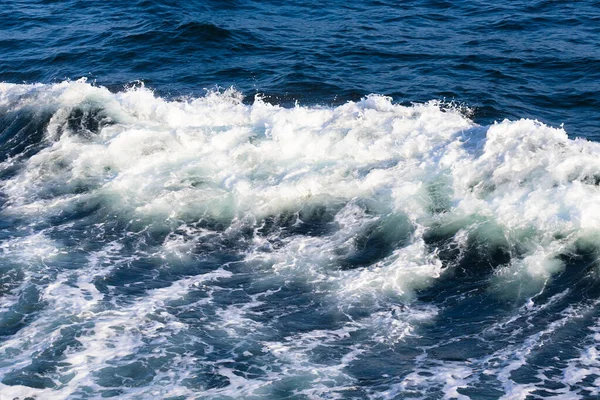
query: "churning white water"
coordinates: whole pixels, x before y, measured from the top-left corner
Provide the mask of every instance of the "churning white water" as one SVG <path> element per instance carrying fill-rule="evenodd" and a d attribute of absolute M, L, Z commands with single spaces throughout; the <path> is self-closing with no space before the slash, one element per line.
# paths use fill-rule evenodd
<path fill-rule="evenodd" d="M 561 309 L 540 329 L 506 329 L 513 324 L 527 324 L 568 294 L 571 288 L 547 298 L 543 295 L 575 256 L 597 258 L 600 219 L 600 144 L 569 138 L 565 131 L 530 120 L 506 121 L 479 127 L 458 108 L 435 102 L 405 107 L 377 94 L 337 107 L 318 106 L 285 108 L 257 99 L 246 105 L 241 94 L 231 89 L 192 99 L 165 100 L 142 86 L 117 93 L 80 81 L 47 85 L 0 84 L 0 108 L 5 115 L 40 121 L 41 140 L 23 151 L 10 153 L 20 143 L 4 144 L 8 155 L 2 162 L 2 218 L 8 221 L 2 245 L 4 284 L 0 297 L 0 324 L 5 328 L 0 345 L 0 393 L 7 398 L 36 395 L 40 398 L 92 398 L 102 396 L 185 398 L 196 396 L 223 398 L 307 395 L 312 398 L 391 397 L 423 392 L 453 398 L 469 398 L 460 391 L 486 384 L 508 398 L 522 398 L 542 387 L 568 399 L 598 391 L 584 377 L 597 379 L 597 325 L 591 324 L 583 346 L 557 367 L 564 378 L 560 388 L 544 387 L 544 381 L 523 383 L 512 372 L 536 366 L 528 359 L 549 337 L 576 319 L 595 318 L 588 302 Z M 480 331 L 454 337 L 454 341 L 483 341 L 496 334 L 510 346 L 480 350 L 467 357 L 434 358 L 439 345 L 415 344 L 435 327 L 449 305 L 444 301 L 427 301 L 419 296 L 441 285 L 461 286 L 460 276 L 471 267 L 483 272 L 483 278 L 452 298 L 460 303 L 476 292 L 493 302 L 517 302 L 515 307 L 487 320 Z M 377 357 L 396 364 L 386 376 L 359 378 L 355 366 L 371 366 Z M 360 389 L 360 379 L 374 379 L 371 389 Z"/>

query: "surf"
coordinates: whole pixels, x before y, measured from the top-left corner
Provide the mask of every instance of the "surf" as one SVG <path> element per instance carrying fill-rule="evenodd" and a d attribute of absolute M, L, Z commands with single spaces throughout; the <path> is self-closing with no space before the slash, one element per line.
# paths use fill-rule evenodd
<path fill-rule="evenodd" d="M 517 303 L 517 307 L 501 313 L 488 331 L 468 337 L 476 341 L 493 331 L 502 337 L 506 324 L 543 315 L 543 309 L 575 294 L 564 280 L 574 274 L 572 285 L 596 285 L 600 194 L 600 144 L 568 137 L 564 129 L 527 119 L 478 125 L 464 109 L 436 101 L 404 107 L 386 96 L 372 95 L 337 106 L 301 105 L 286 107 L 269 103 L 258 94 L 250 103 L 235 89 L 207 91 L 205 97 L 163 98 L 141 84 L 116 92 L 81 80 L 47 84 L 0 84 L 0 110 L 4 123 L 0 132 L 4 275 L 1 317 L 5 339 L 0 346 L 3 393 L 37 393 L 64 399 L 88 391 L 94 395 L 187 396 L 201 389 L 212 395 L 264 395 L 290 390 L 289 381 L 295 381 L 300 392 L 311 396 L 358 391 L 353 366 L 372 357 L 377 348 L 404 349 L 451 309 L 444 299 L 468 299 L 473 290 L 492 304 Z M 510 372 L 527 364 L 525 355 L 513 364 L 509 354 L 496 349 L 472 359 L 471 366 L 454 359 L 457 373 L 447 370 L 450 364 L 417 357 L 407 362 L 413 372 L 400 379 L 382 382 L 360 393 L 392 397 L 404 390 L 441 390 L 448 395 L 477 384 L 485 369 L 498 371 L 497 386 L 506 392 L 537 389 L 513 383 Z M 525 354 L 545 337 L 591 311 L 585 300 L 574 309 L 557 311 L 549 329 L 531 332 L 516 353 Z M 574 356 L 565 372 L 574 385 L 579 381 L 572 369 L 581 362 Z M 326 348 L 331 349 L 329 362 L 320 359 Z M 196 351 L 184 343 L 193 339 Z M 57 357 L 43 356 L 50 348 Z M 219 343 L 211 338 L 218 331 Z"/>

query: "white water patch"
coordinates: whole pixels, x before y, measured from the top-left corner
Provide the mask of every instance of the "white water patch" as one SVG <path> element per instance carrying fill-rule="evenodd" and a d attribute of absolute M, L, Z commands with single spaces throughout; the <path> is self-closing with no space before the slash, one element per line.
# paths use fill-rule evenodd
<path fill-rule="evenodd" d="M 10 277 L 15 277 L 4 284 L 10 289 L 7 291 L 2 287 L 3 296 L 0 296 L 0 312 L 4 311 L 17 300 L 24 287 L 30 284 L 30 280 L 34 277 L 38 280 L 50 279 L 52 274 L 46 267 L 46 263 L 60 254 L 60 250 L 57 244 L 55 243 L 42 233 L 36 233 L 36 234 L 19 237 L 4 241 L 0 243 L 0 262 L 3 262 L 2 268 L 3 278 Z M 15 286 L 16 281 L 21 283 Z"/>
<path fill-rule="evenodd" d="M 250 212 L 259 217 L 295 207 L 314 196 L 348 199 L 369 194 L 378 189 L 387 189 L 391 172 L 423 175 L 413 168 L 392 167 L 395 171 L 386 171 L 389 166 L 405 160 L 414 164 L 414 157 L 456 136 L 460 129 L 467 129 L 471 124 L 457 113 L 442 113 L 434 104 L 410 108 L 391 105 L 388 98 L 373 96 L 360 103 L 351 103 L 338 108 L 302 108 L 286 109 L 257 100 L 253 106 L 243 105 L 234 91 L 184 102 L 167 102 L 142 89 L 115 94 L 82 82 L 73 82 L 50 87 L 57 111 L 48 128 L 49 132 L 65 131 L 54 144 L 31 158 L 22 173 L 5 183 L 4 189 L 11 197 L 11 207 L 6 211 L 51 213 L 55 207 L 66 207 L 70 201 L 108 198 L 116 211 L 156 217 L 191 218 L 207 215 L 211 217 L 229 219 Z M 91 138 L 82 138 L 70 130 L 67 120 L 73 109 L 100 106 L 115 124 L 104 127 Z M 79 183 L 97 190 L 81 195 L 71 193 Z M 407 181 L 408 186 L 394 189 L 402 191 L 418 191 L 418 186 Z M 63 195 L 44 200 L 50 187 Z M 4 87 L 7 98 L 14 86 Z M 412 139 L 411 132 L 424 132 Z"/>
<path fill-rule="evenodd" d="M 51 378 L 57 386 L 51 389 L 40 389 L 18 385 L 0 385 L 1 394 L 13 397 L 24 396 L 41 396 L 46 399 L 66 399 L 85 391 L 93 390 L 94 398 L 100 398 L 101 393 L 111 388 L 98 383 L 98 374 L 104 369 L 132 363 L 130 356 L 136 359 L 138 349 L 149 342 L 162 342 L 186 327 L 162 309 L 170 302 L 183 297 L 191 290 L 199 287 L 205 282 L 230 277 L 231 273 L 221 269 L 201 275 L 182 279 L 165 288 L 150 290 L 147 295 L 125 307 L 116 306 L 108 309 L 102 306 L 103 294 L 98 291 L 92 281 L 108 274 L 114 266 L 110 259 L 122 247 L 117 243 L 111 243 L 102 250 L 90 255 L 88 267 L 60 274 L 54 282 L 44 288 L 42 300 L 48 304 L 45 311 L 37 320 L 0 344 L 0 354 L 11 354 L 12 361 L 0 368 L 0 377 L 27 366 L 43 351 L 55 346 L 62 336 L 64 327 L 81 326 L 81 334 L 77 335 L 77 346 L 68 348 L 60 360 L 60 366 L 57 371 L 46 376 Z M 153 385 L 126 389 L 128 398 L 144 398 L 148 396 L 190 396 L 195 393 L 180 383 L 190 376 L 190 367 L 199 361 L 190 356 L 169 354 L 170 372 L 154 371 Z M 157 358 L 165 355 L 159 351 L 144 356 Z"/>
<path fill-rule="evenodd" d="M 365 295 L 369 296 L 373 293 L 390 293 L 399 295 L 409 299 L 414 295 L 414 291 L 428 286 L 434 280 L 440 277 L 443 270 L 442 262 L 433 254 L 427 253 L 425 243 L 421 240 L 411 245 L 397 250 L 391 255 L 369 267 L 364 269 L 347 272 L 341 290 L 341 295 L 344 299 L 358 301 Z"/>
<path fill-rule="evenodd" d="M 186 327 L 162 309 L 168 302 L 183 297 L 193 288 L 205 282 L 232 275 L 222 269 L 203 275 L 182 279 L 165 288 L 152 290 L 143 298 L 126 307 L 98 312 L 93 317 L 93 328 L 89 329 L 78 339 L 82 347 L 67 353 L 65 361 L 69 365 L 64 373 L 74 375 L 64 391 L 67 395 L 82 387 L 89 387 L 99 391 L 106 389 L 98 384 L 95 375 L 104 368 L 131 363 L 126 357 L 130 355 L 136 355 L 139 348 L 149 341 L 161 341 Z M 158 371 L 153 380 L 158 385 L 136 389 L 127 389 L 130 396 L 158 395 L 163 396 L 190 395 L 192 393 L 179 382 L 188 377 L 186 363 L 198 362 L 192 358 L 179 356 L 169 361 L 175 369 L 174 374 L 163 374 Z M 155 353 L 148 356 L 157 358 L 160 354 Z"/>
<path fill-rule="evenodd" d="M 558 399 L 576 399 L 583 398 L 568 383 L 564 388 L 550 389 L 544 384 L 554 381 L 547 378 L 543 367 L 537 373 L 538 382 L 532 383 L 516 383 L 511 374 L 527 364 L 530 357 L 534 355 L 537 350 L 552 344 L 552 336 L 567 324 L 584 317 L 586 313 L 598 306 L 598 301 L 588 305 L 569 306 L 562 311 L 557 318 L 542 329 L 520 341 L 516 345 L 511 344 L 483 360 L 483 364 L 486 368 L 484 374 L 497 377 L 501 384 L 505 394 L 500 399 L 525 399 L 540 390 L 551 393 L 547 398 Z M 525 305 L 519 314 L 531 319 L 534 315 L 540 313 L 567 293 L 563 292 L 554 296 L 546 303 L 539 305 L 535 305 L 531 302 Z M 502 325 L 505 330 L 507 325 L 514 323 L 516 319 L 511 319 Z M 514 334 L 518 336 L 518 329 Z"/>
<path fill-rule="evenodd" d="M 566 368 L 564 369 L 562 382 L 572 388 L 574 392 L 581 392 L 582 389 L 588 391 L 590 396 L 600 396 L 600 320 L 597 320 L 595 324 L 588 329 L 592 332 L 582 341 L 583 345 L 577 358 L 569 360 Z"/>
<path fill-rule="evenodd" d="M 483 374 L 497 379 L 500 383 L 504 392 L 502 399 L 525 399 L 537 390 L 544 390 L 553 393 L 554 398 L 574 399 L 579 398 L 567 388 L 550 390 L 544 387 L 545 379 L 543 371 L 538 371 L 537 377 L 539 381 L 534 383 L 516 383 L 511 373 L 527 365 L 529 360 L 539 349 L 551 344 L 553 335 L 567 324 L 584 316 L 589 307 L 576 307 L 570 306 L 560 312 L 559 316 L 542 329 L 526 337 L 517 339 L 521 334 L 519 321 L 525 320 L 530 327 L 535 318 L 556 303 L 561 301 L 569 293 L 568 289 L 553 296 L 546 301 L 539 304 L 535 302 L 535 295 L 511 317 L 497 323 L 485 331 L 483 335 L 493 335 L 501 331 L 509 333 L 509 344 L 504 348 L 478 361 L 482 368 Z"/>
<path fill-rule="evenodd" d="M 372 265 L 359 268 L 340 269 L 336 267 L 342 257 L 348 258 L 358 251 L 356 238 L 386 218 L 379 215 L 367 215 L 364 208 L 351 200 L 333 218 L 339 229 L 329 235 L 315 236 L 293 236 L 281 239 L 277 249 L 270 248 L 266 243 L 267 239 L 257 238 L 255 245 L 246 254 L 246 261 L 258 271 L 268 273 L 255 278 L 257 284 L 275 288 L 293 284 L 305 288 L 321 298 L 353 321 L 348 325 L 355 329 L 362 328 L 372 332 L 371 337 L 376 342 L 392 344 L 414 334 L 414 325 L 433 320 L 437 312 L 435 306 L 424 307 L 420 306 L 410 307 L 396 304 L 409 302 L 417 289 L 428 285 L 430 281 L 439 277 L 443 268 L 436 256 L 428 253 L 422 240 L 393 251 L 390 255 Z M 388 236 L 394 236 L 394 231 L 406 234 L 412 231 L 410 221 L 401 219 L 402 223 L 396 224 L 384 233 Z M 355 319 L 351 316 L 358 309 L 370 309 L 369 316 Z M 418 229 L 406 237 L 422 235 Z"/>
<path fill-rule="evenodd" d="M 442 110 L 436 102 L 408 107 L 393 104 L 388 97 L 372 96 L 337 107 L 296 107 L 288 109 L 265 103 L 258 97 L 251 106 L 242 103 L 240 93 L 230 90 L 195 99 L 168 102 L 142 87 L 116 93 L 81 81 L 47 85 L 0 85 L 1 104 L 14 110 L 35 106 L 55 111 L 46 132 L 50 145 L 26 161 L 19 173 L 1 184 L 8 201 L 4 214 L 48 217 L 100 205 L 118 217 L 144 223 L 175 225 L 205 218 L 225 222 L 250 219 L 259 222 L 265 217 L 301 210 L 305 204 L 343 204 L 355 199 L 375 199 L 387 213 L 403 213 L 424 232 L 463 223 L 463 232 L 476 230 L 469 217 L 487 218 L 499 227 L 500 238 L 515 248 L 513 260 L 501 277 L 517 275 L 544 282 L 562 268 L 556 254 L 569 249 L 575 242 L 599 229 L 600 214 L 597 210 L 600 177 L 599 144 L 569 139 L 564 131 L 529 120 L 498 122 L 487 129 L 478 127 L 455 110 Z M 400 264 L 415 263 L 426 277 L 412 279 L 417 289 L 441 274 L 435 255 L 422 254 L 425 250 L 412 251 L 414 260 L 406 259 L 406 254 L 395 253 L 385 267 L 374 267 L 372 273 L 386 282 L 412 280 L 395 272 L 394 257 Z M 107 122 L 91 132 L 82 119 L 86 117 Z M 414 245 L 424 250 L 420 235 L 415 235 Z"/>
<path fill-rule="evenodd" d="M 384 399 L 394 399 L 404 393 L 414 393 L 416 398 L 420 398 L 416 394 L 421 393 L 433 387 L 439 387 L 444 399 L 469 400 L 469 397 L 458 392 L 458 389 L 468 387 L 472 382 L 476 381 L 472 368 L 460 363 L 446 362 L 448 363 L 440 363 L 437 367 L 422 369 L 417 367 L 414 372 L 412 372 L 405 377 L 401 383 L 394 385 L 389 389 L 378 394 L 374 397 Z"/>
<path fill-rule="evenodd" d="M 578 399 L 589 398 L 587 393 L 596 394 L 598 390 L 594 386 L 598 377 L 596 344 L 592 344 L 582 349 L 579 358 L 569 360 L 560 378 L 556 377 L 557 366 L 553 364 L 561 355 L 561 350 L 557 349 L 556 357 L 545 365 L 538 366 L 534 359 L 540 352 L 555 345 L 555 341 L 560 339 L 560 332 L 565 326 L 582 320 L 597 307 L 599 301 L 567 307 L 538 329 L 539 320 L 553 307 L 564 300 L 571 290 L 567 289 L 543 301 L 538 301 L 537 296 L 531 298 L 521 307 L 515 310 L 510 316 L 501 318 L 481 331 L 472 334 L 455 336 L 430 346 L 420 348 L 424 352 L 415 358 L 413 370 L 386 389 L 375 393 L 372 397 L 393 399 L 402 394 L 411 398 L 421 398 L 424 394 L 447 399 L 469 399 L 474 388 L 480 390 L 486 388 L 502 394 L 492 394 L 503 399 L 522 400 L 542 394 L 544 398 L 561 399 Z M 473 341 L 493 344 L 496 340 L 505 344 L 503 347 L 482 357 L 470 357 L 462 361 L 444 360 L 435 355 L 436 351 L 451 345 L 457 356 L 462 357 L 469 353 L 467 349 Z M 526 375 L 528 383 L 520 382 L 518 371 L 522 368 L 534 369 L 534 373 Z M 591 335 L 586 338 L 585 343 L 593 343 L 597 335 L 595 325 Z M 593 377 L 592 384 L 584 385 L 582 381 Z"/>
<path fill-rule="evenodd" d="M 0 352 L 5 358 L 0 369 L 0 376 L 4 377 L 11 372 L 17 371 L 30 365 L 34 359 L 46 350 L 54 347 L 62 339 L 62 329 L 74 325 L 82 324 L 92 319 L 97 311 L 98 302 L 103 298 L 91 281 L 95 277 L 100 277 L 112 268 L 99 260 L 109 257 L 119 249 L 119 245 L 115 243 L 108 244 L 103 250 L 90 255 L 88 268 L 60 272 L 46 265 L 43 260 L 47 258 L 48 254 L 53 255 L 64 252 L 55 244 L 39 235 L 15 240 L 17 245 L 33 243 L 35 248 L 30 249 L 28 261 L 32 261 L 33 273 L 25 283 L 35 286 L 40 295 L 33 306 L 41 305 L 43 309 L 32 322 L 26 325 L 15 334 L 0 342 Z M 0 383 L 0 388 L 3 394 L 10 394 L 14 397 L 45 394 L 44 398 L 66 398 L 65 394 L 17 385 L 7 386 Z M 32 279 L 37 275 L 42 275 L 42 279 Z M 35 256 L 41 254 L 45 255 L 40 260 Z M 9 244 L 8 248 L 14 247 Z"/>
<path fill-rule="evenodd" d="M 435 102 L 407 107 L 394 104 L 389 98 L 375 95 L 337 107 L 279 107 L 258 99 L 245 105 L 239 92 L 211 92 L 202 98 L 167 101 L 141 86 L 117 93 L 81 81 L 47 85 L 0 85 L 0 106 L 17 112 L 36 107 L 53 113 L 45 132 L 46 147 L 25 161 L 6 160 L 2 167 L 14 166 L 17 172 L 0 183 L 6 201 L 1 216 L 20 218 L 32 226 L 90 214 L 102 223 L 109 218 L 135 228 L 168 231 L 160 249 L 150 249 L 151 255 L 191 262 L 204 244 L 222 242 L 252 270 L 254 289 L 264 287 L 266 293 L 291 284 L 311 292 L 316 300 L 336 309 L 351 321 L 338 331 L 320 330 L 288 335 L 283 342 L 264 340 L 265 353 L 277 360 L 282 371 L 262 370 L 264 377 L 247 379 L 223 362 L 215 362 L 215 372 L 229 379 L 230 386 L 210 389 L 209 395 L 269 393 L 269 383 L 298 378 L 307 384 L 301 393 L 317 398 L 351 389 L 355 382 L 346 370 L 372 343 L 353 347 L 332 365 L 320 365 L 308 359 L 312 346 L 337 343 L 352 330 L 365 329 L 374 343 L 391 346 L 418 334 L 417 326 L 434 320 L 440 310 L 413 302 L 416 292 L 436 284 L 469 251 L 493 253 L 498 247 L 510 256 L 490 273 L 489 284 L 503 298 L 528 298 L 540 292 L 565 266 L 562 258 L 583 245 L 595 249 L 600 226 L 600 145 L 579 139 L 570 141 L 564 131 L 529 120 L 507 121 L 480 128 L 456 110 L 444 110 Z M 218 279 L 231 276 L 225 270 L 172 284 L 169 288 L 152 290 L 129 305 L 103 309 L 103 297 L 92 281 L 110 272 L 112 267 L 91 257 L 81 270 L 58 272 L 40 288 L 48 306 L 37 319 L 1 345 L 22 351 L 8 372 L 26 364 L 33 355 L 57 341 L 61 318 L 93 323 L 93 328 L 84 328 L 78 347 L 65 351 L 65 362 L 58 374 L 69 375 L 71 380 L 43 393 L 63 399 L 85 386 L 104 391 L 92 374 L 110 365 L 110 360 L 131 358 L 148 341 L 161 341 L 185 328 L 167 312 L 149 320 L 145 317 L 188 292 L 195 279 Z M 506 395 L 520 398 L 536 387 L 512 383 L 511 373 L 525 364 L 530 351 L 543 345 L 545 339 L 575 316 L 566 314 L 542 331 L 482 362 L 498 375 Z M 258 321 L 262 295 L 250 295 L 250 299 L 219 308 L 206 328 L 221 330 L 228 339 L 238 339 L 269 328 Z M 472 365 L 457 363 L 437 364 L 429 379 L 416 372 L 395 388 L 439 387 L 449 399 L 460 397 L 460 389 L 475 383 Z M 201 363 L 193 356 L 170 360 L 178 372 L 154 377 L 149 387 L 126 388 L 127 395 L 186 396 L 189 392 L 183 381 L 194 372 L 185 364 Z M 56 251 L 51 244 L 21 248 L 10 240 L 1 247 L 38 261 Z M 449 244 L 457 251 L 458 259 L 448 263 L 440 256 Z M 20 289 L 1 299 L 9 307 Z M 575 383 L 579 376 L 573 371 L 567 378 Z M 25 389 L 1 387 L 11 394 Z"/>
<path fill-rule="evenodd" d="M 351 333 L 359 328 L 350 326 L 336 331 L 313 331 L 291 337 L 287 337 L 282 341 L 264 344 L 266 349 L 280 361 L 284 367 L 282 375 L 300 376 L 311 385 L 296 392 L 312 399 L 324 398 L 339 399 L 344 398 L 343 394 L 348 391 L 353 390 L 357 380 L 343 370 L 354 361 L 365 351 L 359 343 L 347 348 L 347 352 L 340 358 L 338 363 L 328 365 L 318 364 L 310 360 L 308 354 L 316 348 L 321 346 L 328 347 L 333 345 L 341 339 L 348 338 Z"/>
<path fill-rule="evenodd" d="M 363 327 L 372 329 L 374 333 L 371 338 L 376 342 L 383 343 L 387 345 L 393 345 L 412 337 L 418 337 L 419 335 L 415 328 L 434 321 L 439 311 L 435 306 L 427 305 L 413 305 L 409 306 L 390 306 L 388 310 L 374 312 L 371 317 L 360 321 Z"/>
<path fill-rule="evenodd" d="M 46 260 L 50 259 L 57 255 L 60 251 L 57 247 L 56 243 L 49 239 L 42 233 L 35 234 L 16 238 L 0 243 L 1 257 L 12 260 L 20 264 L 34 268 L 44 264 Z"/>

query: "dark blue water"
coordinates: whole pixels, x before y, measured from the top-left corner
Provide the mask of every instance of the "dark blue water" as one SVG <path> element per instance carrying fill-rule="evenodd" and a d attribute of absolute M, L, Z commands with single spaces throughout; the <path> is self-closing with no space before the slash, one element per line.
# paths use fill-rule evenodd
<path fill-rule="evenodd" d="M 171 399 L 409 399 L 590 399 L 600 397 L 600 210 L 600 2 L 513 1 L 503 4 L 475 1 L 340 2 L 290 4 L 268 1 L 8 1 L 0 11 L 0 399 L 166 398 Z"/>
<path fill-rule="evenodd" d="M 476 1 L 419 1 L 396 2 L 379 1 L 351 4 L 343 2 L 288 4 L 266 1 L 140 1 L 136 2 L 90 1 L 8 1 L 3 3 L 1 40 L 2 56 L 0 80 L 10 82 L 53 82 L 84 77 L 115 90 L 139 79 L 162 95 L 203 94 L 203 88 L 234 86 L 251 99 L 256 92 L 266 94 L 278 103 L 337 104 L 373 93 L 391 95 L 395 101 L 406 103 L 440 99 L 453 100 L 476 108 L 476 117 L 488 120 L 507 118 L 533 118 L 557 126 L 564 123 L 570 135 L 592 137 L 598 134 L 600 3 L 591 1 L 561 3 L 555 1 L 511 2 L 500 4 Z"/>

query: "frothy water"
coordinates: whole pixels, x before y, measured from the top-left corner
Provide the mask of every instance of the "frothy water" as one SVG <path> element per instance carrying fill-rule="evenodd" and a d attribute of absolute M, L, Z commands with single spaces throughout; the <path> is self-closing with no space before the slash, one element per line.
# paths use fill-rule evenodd
<path fill-rule="evenodd" d="M 440 102 L 402 106 L 383 96 L 373 95 L 337 106 L 278 106 L 257 97 L 248 105 L 236 90 L 209 91 L 204 97 L 166 100 L 140 84 L 117 93 L 82 80 L 48 84 L 0 84 L 1 162 L 0 391 L 2 398 L 35 396 L 46 399 L 87 398 L 405 398 L 590 398 L 599 394 L 598 244 L 600 221 L 600 145 L 583 139 L 569 139 L 564 130 L 526 119 L 478 125 L 469 118 L 469 110 Z"/>

